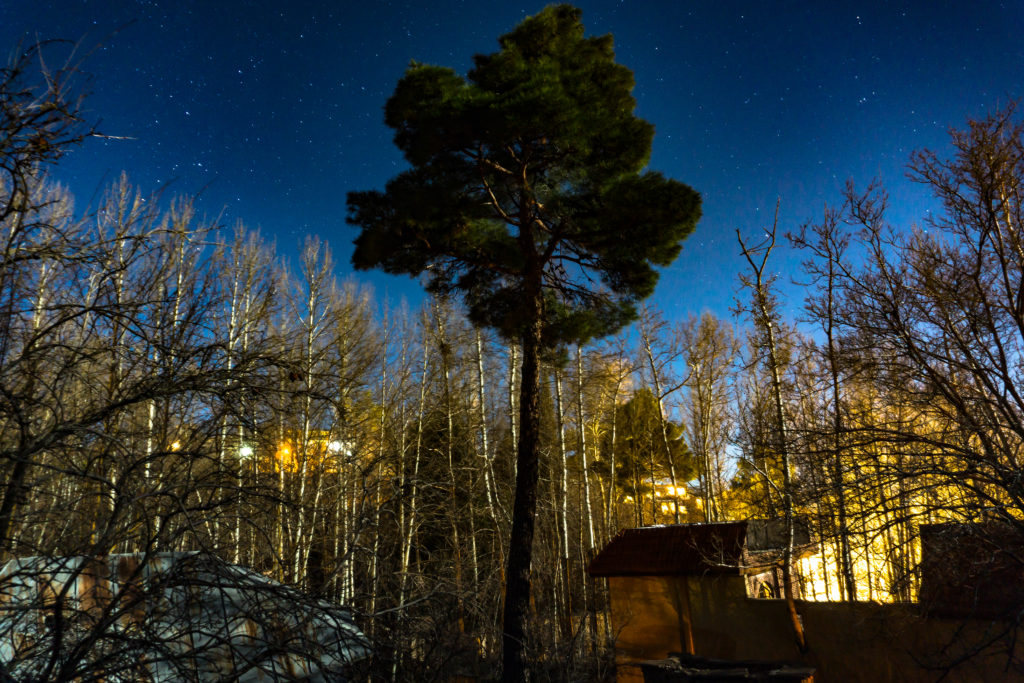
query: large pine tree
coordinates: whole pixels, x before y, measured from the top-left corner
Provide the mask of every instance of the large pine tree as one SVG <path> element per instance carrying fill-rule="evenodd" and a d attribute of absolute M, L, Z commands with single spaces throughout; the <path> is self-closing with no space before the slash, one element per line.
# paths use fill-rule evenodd
<path fill-rule="evenodd" d="M 615 63 L 612 36 L 585 38 L 579 9 L 566 5 L 549 6 L 499 39 L 500 51 L 475 57 L 475 66 L 465 78 L 444 67 L 412 63 L 386 105 L 385 120 L 411 167 L 390 180 L 384 191 L 351 192 L 348 197 L 348 221 L 361 229 L 352 261 L 357 268 L 425 276 L 429 291 L 461 294 L 475 323 L 495 328 L 522 344 L 521 425 L 504 613 L 504 680 L 527 680 L 525 642 L 538 477 L 539 395 L 538 359 L 541 349 L 611 333 L 635 318 L 635 303 L 651 294 L 659 275 L 654 267 L 671 264 L 700 216 L 700 196 L 684 184 L 647 169 L 654 127 L 634 115 L 633 72 Z"/>

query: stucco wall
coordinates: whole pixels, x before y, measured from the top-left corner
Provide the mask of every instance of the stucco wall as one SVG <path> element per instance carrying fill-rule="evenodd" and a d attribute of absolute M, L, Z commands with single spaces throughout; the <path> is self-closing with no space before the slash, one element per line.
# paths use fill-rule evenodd
<path fill-rule="evenodd" d="M 844 603 L 798 602 L 810 651 L 803 656 L 798 652 L 783 600 L 747 599 L 743 577 L 611 577 L 612 618 L 617 640 L 619 682 L 643 680 L 636 662 L 667 657 L 669 652 L 682 651 L 683 590 L 689 591 L 696 654 L 708 657 L 800 661 L 817 668 L 816 681 L 868 682 L 891 681 L 935 681 L 946 673 L 945 681 L 999 681 L 1024 679 L 1024 648 L 1018 647 L 1009 669 L 1008 639 L 997 637 L 1009 627 L 999 622 L 959 621 L 921 617 L 915 605 L 886 605 L 870 603 Z M 965 652 L 978 654 L 949 669 Z M 995 638 L 996 643 L 982 647 Z"/>

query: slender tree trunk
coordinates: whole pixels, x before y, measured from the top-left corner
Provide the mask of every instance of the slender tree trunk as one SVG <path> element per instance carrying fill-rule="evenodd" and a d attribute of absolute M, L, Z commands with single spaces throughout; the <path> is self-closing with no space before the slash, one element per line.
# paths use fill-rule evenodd
<path fill-rule="evenodd" d="M 635 526 L 644 526 L 641 487 L 642 484 L 639 467 L 639 458 L 634 461 L 633 474 L 634 506 Z M 655 522 L 652 519 L 652 524 Z"/>
<path fill-rule="evenodd" d="M 654 359 L 652 343 L 648 330 L 642 324 L 641 334 L 644 350 L 649 366 L 657 400 L 658 416 L 662 445 L 669 468 L 670 480 L 673 491 L 673 504 L 674 522 L 679 525 L 680 521 L 678 495 L 675 494 L 678 487 L 674 460 L 668 436 L 667 426 L 664 414 L 662 385 L 661 376 Z M 656 511 L 653 507 L 655 498 L 652 480 L 652 511 L 656 522 Z M 651 475 L 653 480 L 654 474 L 653 461 Z"/>
<path fill-rule="evenodd" d="M 478 328 L 475 332 L 477 381 L 477 399 L 479 406 L 479 410 L 481 449 L 483 461 L 485 487 L 489 511 L 492 520 L 494 543 L 499 554 L 500 565 L 504 567 L 504 549 L 501 537 L 502 517 L 499 513 L 501 505 L 497 493 L 492 455 L 489 440 L 484 372 L 484 357 L 482 335 Z"/>
<path fill-rule="evenodd" d="M 443 383 L 444 406 L 446 422 L 445 437 L 445 453 L 448 469 L 448 516 L 451 528 L 454 565 L 458 628 L 460 632 L 465 632 L 464 579 L 464 572 L 457 489 L 458 485 L 454 460 L 454 412 L 451 383 L 452 363 L 452 343 L 447 336 L 447 330 L 444 317 L 448 314 L 448 308 L 435 300 L 432 305 L 441 365 L 441 376 Z"/>
<path fill-rule="evenodd" d="M 795 605 L 793 585 L 793 564 L 795 528 L 791 461 L 788 445 L 788 436 L 782 400 L 781 384 L 773 324 L 769 318 L 766 327 L 770 369 L 772 378 L 773 401 L 776 415 L 783 475 L 783 497 L 786 532 L 786 543 L 783 560 L 783 590 L 798 646 L 804 652 L 807 648 L 803 626 Z M 767 316 L 767 310 L 762 306 L 763 313 Z"/>
<path fill-rule="evenodd" d="M 582 467 L 584 508 L 587 519 L 587 550 L 592 555 L 595 549 L 595 537 L 590 492 L 589 469 L 587 457 L 586 428 L 586 422 L 584 416 L 583 393 L 583 366 L 581 349 L 577 345 L 577 382 L 576 403 L 578 422 L 580 461 Z"/>
<path fill-rule="evenodd" d="M 408 485 L 408 477 L 406 471 L 406 437 L 407 401 L 403 398 L 400 403 L 399 424 L 399 444 L 397 449 L 398 495 L 398 533 L 400 545 L 400 562 L 405 561 L 404 550 L 404 544 L 406 529 L 406 489 Z M 402 615 L 406 576 L 405 572 L 407 568 L 400 563 L 399 582 L 399 594 L 395 619 L 395 628 L 397 632 L 402 633 Z M 398 638 L 393 638 L 391 658 L 391 674 L 390 679 L 392 683 L 396 682 L 401 657 L 401 653 L 404 648 L 400 647 Z M 403 370 L 407 368 L 406 361 L 406 347 L 403 342 L 401 363 Z M 402 386 L 406 386 L 403 378 Z"/>
<path fill-rule="evenodd" d="M 425 314 L 421 321 L 421 331 L 423 335 L 423 351 L 417 412 L 416 433 L 413 455 L 413 469 L 409 484 L 409 516 L 407 525 L 402 530 L 403 536 L 402 543 L 398 603 L 400 619 L 399 628 L 403 627 L 406 605 L 412 549 L 416 531 L 418 509 L 419 471 L 421 460 L 424 425 L 429 353 L 429 347 L 427 339 L 427 322 Z M 393 681 L 397 676 L 397 669 L 401 656 L 401 652 L 396 657 L 392 675 Z M 406 480 L 403 469 L 403 482 Z M 405 491 L 403 486 L 403 499 L 405 496 Z"/>
<path fill-rule="evenodd" d="M 374 537 L 370 571 L 371 589 L 369 614 L 375 616 L 377 609 L 377 602 L 380 591 L 380 579 L 379 575 L 380 559 L 379 555 L 380 535 L 380 516 L 383 503 L 381 495 L 385 450 L 388 397 L 387 393 L 389 329 L 385 324 L 383 331 L 381 359 L 380 401 L 380 417 L 378 425 L 378 444 L 374 502 L 374 525 L 373 529 Z M 371 618 L 371 622 L 375 624 L 377 618 Z"/>
<path fill-rule="evenodd" d="M 277 434 L 277 440 L 273 447 L 273 465 L 277 469 L 278 479 L 277 529 L 276 540 L 276 556 L 275 561 L 278 565 L 279 578 L 286 581 L 285 546 L 286 527 L 285 504 L 286 497 L 285 461 L 286 437 L 284 423 L 284 410 L 278 415 Z M 285 395 L 284 376 L 282 375 L 279 384 L 279 395 L 282 399 Z"/>
<path fill-rule="evenodd" d="M 769 302 L 768 284 L 763 278 L 765 264 L 774 244 L 776 226 L 773 226 L 767 246 L 761 251 L 762 259 L 758 266 L 740 237 L 742 252 L 750 264 L 755 276 L 754 280 L 749 282 L 754 298 L 754 318 L 764 336 L 764 342 L 771 379 L 772 400 L 777 428 L 777 442 L 783 477 L 782 491 L 786 537 L 782 566 L 784 594 L 795 638 L 801 652 L 806 651 L 807 647 L 803 624 L 796 608 L 793 587 L 793 562 L 795 529 L 792 472 L 787 423 L 783 406 L 781 377 L 775 332 L 775 317 Z"/>
<path fill-rule="evenodd" d="M 828 264 L 826 339 L 832 395 L 833 411 L 832 435 L 833 439 L 833 483 L 836 500 L 839 527 L 838 532 L 841 552 L 840 564 L 843 581 L 842 589 L 846 599 L 852 601 L 857 601 L 857 591 L 850 546 L 847 513 L 846 491 L 844 477 L 844 458 L 843 437 L 844 429 L 841 398 L 841 384 L 838 354 L 833 331 L 834 299 L 833 294 L 835 275 L 834 271 L 835 263 L 831 258 Z"/>
<path fill-rule="evenodd" d="M 710 359 L 701 359 L 699 363 L 691 365 L 691 372 L 695 374 L 694 385 L 690 392 L 696 394 L 695 408 L 697 433 L 695 439 L 699 457 L 703 467 L 703 476 L 704 482 L 702 494 L 704 505 L 705 522 L 717 521 L 719 517 L 715 484 L 717 480 L 717 467 L 712 468 L 710 436 L 711 428 L 713 398 L 712 393 L 712 372 Z"/>
<path fill-rule="evenodd" d="M 565 439 L 565 428 L 561 373 L 556 369 L 551 372 L 555 395 L 555 410 L 561 494 L 556 511 L 560 527 L 559 540 L 560 564 L 564 595 L 562 627 L 562 641 L 569 642 L 572 637 L 572 584 L 570 568 L 568 519 L 569 515 L 568 504 L 569 497 L 568 484 L 569 477 Z"/>
<path fill-rule="evenodd" d="M 606 527 L 608 536 L 610 539 L 617 530 L 618 524 L 617 507 L 616 465 L 618 397 L 622 379 L 617 377 L 611 403 L 611 431 L 609 441 L 610 452 L 609 457 L 609 495 L 607 500 L 606 517 Z"/>
<path fill-rule="evenodd" d="M 586 423 L 584 412 L 583 389 L 583 363 L 581 347 L 577 344 L 577 371 L 576 375 L 577 381 L 576 403 L 579 435 L 579 447 L 583 479 L 583 494 L 584 502 L 583 511 L 586 516 L 588 536 L 586 550 L 581 569 L 584 586 L 585 608 L 590 618 L 591 637 L 590 642 L 592 649 L 596 648 L 596 643 L 598 635 L 596 606 L 595 601 L 595 580 L 587 574 L 586 569 L 595 554 L 596 543 L 591 502 L 589 468 L 587 456 Z"/>
<path fill-rule="evenodd" d="M 30 438 L 28 433 L 30 420 L 21 418 L 19 428 L 19 446 L 13 467 L 9 473 L 0 508 L 0 560 L 5 560 L 9 552 L 18 545 L 18 534 L 12 533 L 14 512 L 20 498 L 27 498 L 26 482 L 32 457 L 28 455 L 28 449 L 23 446 Z M 44 260 L 40 265 L 32 324 L 30 345 L 34 346 L 42 324 L 43 310 L 48 295 L 47 272 L 47 265 Z M 24 396 L 32 396 L 38 375 L 37 363 L 33 360 L 26 374 L 28 381 L 22 392 Z M 31 410 L 27 405 L 24 409 Z"/>
<path fill-rule="evenodd" d="M 566 638 L 565 634 L 571 635 L 571 627 L 567 625 L 567 603 L 565 595 L 565 584 L 562 557 L 562 548 L 563 534 L 561 530 L 560 499 L 560 483 L 556 471 L 556 464 L 552 463 L 547 478 L 547 487 L 548 509 L 552 512 L 543 518 L 548 537 L 552 540 L 550 551 L 554 566 L 550 574 L 551 624 L 549 639 L 555 651 L 559 651 Z"/>
<path fill-rule="evenodd" d="M 239 256 L 236 251 L 232 271 L 232 279 L 228 305 L 228 313 L 226 359 L 228 374 L 232 375 L 235 359 L 235 347 L 238 339 L 239 309 L 240 273 L 238 260 Z M 218 467 L 221 474 L 226 471 L 227 453 L 230 430 L 228 415 L 221 416 L 220 441 L 218 451 Z M 238 545 L 237 538 L 232 549 L 234 563 L 238 563 Z M 215 494 L 219 499 L 224 493 L 218 477 L 218 485 L 215 490 Z M 214 539 L 214 550 L 218 547 L 219 539 Z M 226 532 L 223 536 L 229 536 L 231 532 Z M 236 500 L 241 488 L 236 492 Z M 230 380 L 228 386 L 232 386 Z"/>
<path fill-rule="evenodd" d="M 517 403 L 517 366 L 521 362 L 518 358 L 519 347 L 516 342 L 511 342 L 509 346 L 508 373 L 508 411 L 510 426 L 511 443 L 513 448 L 518 448 L 519 438 L 519 421 L 517 416 L 519 407 Z M 514 458 L 512 476 L 516 478 L 516 460 Z"/>

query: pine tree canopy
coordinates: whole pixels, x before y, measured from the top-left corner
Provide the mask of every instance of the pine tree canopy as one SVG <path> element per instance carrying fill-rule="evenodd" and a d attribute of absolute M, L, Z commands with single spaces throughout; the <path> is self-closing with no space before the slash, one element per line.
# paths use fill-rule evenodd
<path fill-rule="evenodd" d="M 384 191 L 351 192 L 348 196 L 348 222 L 360 228 L 352 261 L 357 268 L 426 276 L 426 287 L 432 292 L 463 295 L 473 320 L 516 338 L 534 321 L 536 296 L 542 301 L 544 346 L 609 334 L 634 318 L 634 303 L 652 294 L 658 275 L 655 267 L 671 264 L 700 216 L 700 196 L 688 186 L 647 169 L 654 128 L 634 115 L 633 72 L 614 61 L 612 36 L 585 38 L 579 9 L 561 4 L 543 10 L 500 38 L 500 52 L 474 57 L 475 66 L 465 78 L 444 67 L 411 63 L 385 107 L 385 120 L 411 167 L 390 180 Z"/>

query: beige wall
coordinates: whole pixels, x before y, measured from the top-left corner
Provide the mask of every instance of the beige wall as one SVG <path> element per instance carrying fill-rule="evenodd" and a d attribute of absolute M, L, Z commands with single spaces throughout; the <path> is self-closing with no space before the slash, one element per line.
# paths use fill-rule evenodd
<path fill-rule="evenodd" d="M 708 657 L 800 661 L 817 668 L 816 682 L 935 681 L 946 669 L 936 669 L 966 653 L 981 652 L 950 671 L 944 681 L 991 681 L 1024 680 L 1024 646 L 1016 648 L 1015 667 L 1008 670 L 1006 638 L 987 648 L 981 646 L 1008 628 L 1002 624 L 921 618 L 915 605 L 897 604 L 798 602 L 810 650 L 804 657 L 798 652 L 783 601 L 747 599 L 743 577 L 611 577 L 610 581 L 613 627 L 617 636 L 618 681 L 643 681 L 636 662 L 663 658 L 673 651 L 682 651 L 683 590 L 689 590 L 696 654 Z"/>

